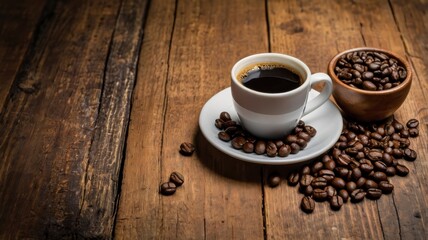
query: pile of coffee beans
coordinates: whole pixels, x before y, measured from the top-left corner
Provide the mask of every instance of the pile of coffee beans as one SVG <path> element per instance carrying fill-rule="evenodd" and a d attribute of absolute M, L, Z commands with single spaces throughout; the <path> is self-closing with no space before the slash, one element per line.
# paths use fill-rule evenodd
<path fill-rule="evenodd" d="M 160 186 L 159 191 L 161 194 L 166 196 L 174 194 L 176 192 L 177 188 L 184 184 L 184 177 L 181 173 L 177 172 L 172 172 L 170 175 L 169 181 L 167 182 L 162 183 Z"/>
<path fill-rule="evenodd" d="M 396 59 L 381 52 L 371 51 L 356 51 L 343 55 L 337 62 L 334 71 L 339 79 L 346 84 L 353 87 L 366 90 L 375 91 L 386 90 L 397 86 L 405 80 L 407 76 L 407 72 L 403 64 Z"/>
<path fill-rule="evenodd" d="M 226 142 L 231 142 L 231 144 L 234 149 L 241 150 L 246 153 L 255 153 L 259 155 L 265 155 L 269 157 L 273 157 L 277 156 L 282 157 L 286 157 L 290 154 L 295 154 L 306 147 L 308 143 L 316 134 L 316 130 L 313 126 L 305 125 L 304 121 L 299 121 L 297 126 L 293 129 L 292 133 L 281 139 L 270 140 L 262 139 L 253 136 L 242 128 L 237 122 L 232 120 L 228 112 L 221 112 L 219 118 L 215 120 L 215 125 L 220 131 L 218 134 L 218 138 Z"/>
<path fill-rule="evenodd" d="M 298 186 L 301 193 L 305 195 L 301 202 L 301 209 L 307 213 L 314 212 L 315 202 L 329 201 L 332 210 L 339 210 L 343 204 L 349 201 L 355 203 L 362 201 L 366 198 L 374 200 L 379 199 L 382 195 L 391 193 L 394 187 L 388 179 L 394 176 L 405 176 L 409 174 L 409 170 L 402 161 L 414 161 L 417 157 L 417 152 L 410 148 L 410 142 L 409 137 L 418 137 L 418 131 L 419 121 L 415 119 L 410 120 L 404 125 L 392 117 L 382 122 L 367 124 L 353 122 L 345 122 L 343 131 L 336 144 L 324 155 L 310 164 L 306 165 L 290 174 L 287 179 L 290 186 Z M 273 172 L 268 178 L 268 185 L 272 187 L 278 186 L 281 180 L 277 178 L 278 174 Z"/>

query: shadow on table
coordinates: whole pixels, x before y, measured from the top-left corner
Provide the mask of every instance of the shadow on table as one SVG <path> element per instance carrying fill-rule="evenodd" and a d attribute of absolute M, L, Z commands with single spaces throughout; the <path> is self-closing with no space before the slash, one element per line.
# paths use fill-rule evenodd
<path fill-rule="evenodd" d="M 217 174 L 221 175 L 228 178 L 240 181 L 253 182 L 261 183 L 266 181 L 267 176 L 272 172 L 277 172 L 284 178 L 286 178 L 290 172 L 303 165 L 301 164 L 279 165 L 266 165 L 247 162 L 233 158 L 220 151 L 210 144 L 206 138 L 203 135 L 199 129 L 194 141 L 196 143 L 197 151 L 196 151 L 199 161 L 206 167 Z"/>

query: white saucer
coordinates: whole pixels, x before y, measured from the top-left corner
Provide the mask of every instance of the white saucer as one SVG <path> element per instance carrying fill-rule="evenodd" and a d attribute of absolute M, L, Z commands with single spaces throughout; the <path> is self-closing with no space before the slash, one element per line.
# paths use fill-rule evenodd
<path fill-rule="evenodd" d="M 206 138 L 215 148 L 234 158 L 253 163 L 277 165 L 282 164 L 288 164 L 297 163 L 313 159 L 322 154 L 332 147 L 336 142 L 342 132 L 343 122 L 340 112 L 332 102 L 328 101 L 320 107 L 302 118 L 305 124 L 313 126 L 317 130 L 317 134 L 311 139 L 306 148 L 295 154 L 291 154 L 286 157 L 269 157 L 265 155 L 258 155 L 254 153 L 246 153 L 240 150 L 237 150 L 232 147 L 230 142 L 224 142 L 217 137 L 220 130 L 215 127 L 215 121 L 219 116 L 222 111 L 228 112 L 234 121 L 240 122 L 234 108 L 230 88 L 226 88 L 215 95 L 209 100 L 205 104 L 201 111 L 199 119 L 199 125 L 202 132 Z M 310 100 L 320 93 L 312 89 L 309 95 Z"/>

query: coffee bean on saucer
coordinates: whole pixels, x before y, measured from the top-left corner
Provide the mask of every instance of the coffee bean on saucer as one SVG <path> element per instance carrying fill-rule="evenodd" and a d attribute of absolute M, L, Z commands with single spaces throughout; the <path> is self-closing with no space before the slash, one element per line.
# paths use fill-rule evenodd
<path fill-rule="evenodd" d="M 180 146 L 180 152 L 181 154 L 186 156 L 190 156 L 194 153 L 195 149 L 195 146 L 191 143 L 187 142 L 183 142 Z"/>

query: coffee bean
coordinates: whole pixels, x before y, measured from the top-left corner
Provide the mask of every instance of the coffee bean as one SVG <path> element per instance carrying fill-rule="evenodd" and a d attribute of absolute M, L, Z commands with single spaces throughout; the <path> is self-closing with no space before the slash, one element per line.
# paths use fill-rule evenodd
<path fill-rule="evenodd" d="M 349 198 L 349 194 L 347 190 L 345 189 L 341 189 L 340 191 L 339 189 L 338 195 L 342 197 L 343 201 L 343 202 L 347 202 Z"/>
<path fill-rule="evenodd" d="M 318 172 L 322 169 L 323 169 L 323 163 L 321 162 L 315 162 L 314 164 L 313 162 L 311 169 L 311 173 L 314 174 Z"/>
<path fill-rule="evenodd" d="M 392 166 L 389 167 L 388 166 L 385 172 L 387 176 L 392 176 L 396 175 L 396 168 Z"/>
<path fill-rule="evenodd" d="M 299 138 L 298 138 L 296 143 L 299 145 L 300 149 L 301 150 L 305 148 L 306 148 L 308 142 L 306 140 Z"/>
<path fill-rule="evenodd" d="M 336 160 L 337 163 L 341 166 L 348 166 L 351 161 L 351 157 L 349 155 L 345 154 L 340 154 Z"/>
<path fill-rule="evenodd" d="M 266 149 L 266 152 L 267 156 L 271 157 L 275 157 L 277 154 L 277 148 L 276 144 L 271 141 L 268 141 Z"/>
<path fill-rule="evenodd" d="M 370 173 L 374 168 L 373 165 L 365 163 L 364 163 L 360 165 L 360 169 L 362 173 L 366 174 Z"/>
<path fill-rule="evenodd" d="M 346 185 L 346 183 L 342 178 L 336 177 L 331 181 L 331 185 L 337 189 L 341 189 L 345 187 Z"/>
<path fill-rule="evenodd" d="M 318 176 L 321 177 L 325 178 L 328 181 L 326 182 L 331 182 L 335 177 L 335 175 L 333 171 L 328 169 L 322 169 L 318 172 Z"/>
<path fill-rule="evenodd" d="M 419 136 L 419 130 L 416 128 L 409 128 L 408 131 L 410 137 L 414 138 L 418 136 Z"/>
<path fill-rule="evenodd" d="M 351 177 L 355 180 L 357 180 L 362 177 L 362 173 L 360 169 L 358 168 L 354 168 L 352 171 Z"/>
<path fill-rule="evenodd" d="M 359 188 L 360 188 L 364 186 L 367 179 L 365 177 L 361 177 L 355 182 L 358 189 Z"/>
<path fill-rule="evenodd" d="M 302 176 L 300 180 L 300 185 L 301 187 L 305 187 L 311 185 L 312 179 L 313 181 L 313 176 L 309 175 L 310 174 L 306 174 Z"/>
<path fill-rule="evenodd" d="M 367 198 L 375 200 L 379 199 L 382 195 L 382 190 L 380 189 L 374 188 L 370 188 L 368 189 L 367 190 L 367 195 L 366 193 Z"/>
<path fill-rule="evenodd" d="M 246 142 L 242 147 L 242 150 L 247 153 L 251 153 L 254 152 L 254 144 L 250 142 Z"/>
<path fill-rule="evenodd" d="M 286 141 L 288 144 L 295 143 L 296 143 L 298 138 L 297 137 L 296 135 L 290 135 L 292 134 L 288 135 L 287 134 Z"/>
<path fill-rule="evenodd" d="M 399 176 L 404 176 L 408 175 L 409 171 L 409 170 L 406 166 L 399 164 L 395 167 L 396 169 L 396 174 Z"/>
<path fill-rule="evenodd" d="M 304 127 L 306 133 L 307 132 L 310 136 L 310 137 L 314 137 L 315 136 L 317 131 L 316 130 L 314 127 L 307 125 Z"/>
<path fill-rule="evenodd" d="M 276 172 L 272 172 L 274 173 L 270 173 L 268 176 L 267 182 L 269 186 L 273 188 L 279 186 L 281 182 L 281 178 L 279 174 Z"/>
<path fill-rule="evenodd" d="M 327 198 L 330 199 L 335 195 L 337 194 L 336 189 L 332 186 L 327 186 L 323 189 L 327 192 Z"/>
<path fill-rule="evenodd" d="M 304 175 L 311 174 L 311 170 L 309 166 L 306 165 L 302 167 L 301 172 L 302 177 Z"/>
<path fill-rule="evenodd" d="M 334 169 L 336 166 L 336 164 L 334 160 L 329 160 L 325 162 L 324 163 L 324 168 L 330 170 L 334 170 Z"/>
<path fill-rule="evenodd" d="M 345 186 L 346 190 L 350 193 L 356 189 L 357 187 L 356 183 L 352 181 L 348 182 L 347 182 Z"/>
<path fill-rule="evenodd" d="M 229 113 L 227 112 L 221 112 L 220 115 L 220 119 L 224 121 L 225 122 L 230 121 L 231 119 L 231 117 Z"/>
<path fill-rule="evenodd" d="M 281 146 L 278 150 L 278 155 L 281 157 L 287 157 L 291 152 L 291 147 L 287 144 L 285 144 Z"/>
<path fill-rule="evenodd" d="M 382 193 L 387 194 L 392 192 L 394 188 L 394 186 L 390 183 L 387 181 L 382 181 L 378 183 L 379 189 L 383 190 L 382 191 Z"/>
<path fill-rule="evenodd" d="M 417 155 L 416 151 L 413 150 L 409 148 L 405 148 L 403 154 L 404 152 L 404 159 L 409 161 L 413 161 L 416 160 L 417 156 Z"/>
<path fill-rule="evenodd" d="M 180 146 L 180 152 L 181 154 L 186 156 L 190 156 L 194 153 L 195 149 L 194 145 L 191 143 L 187 142 L 183 142 Z"/>
<path fill-rule="evenodd" d="M 362 189 L 354 189 L 356 190 L 352 191 L 350 195 L 352 203 L 353 202 L 359 202 L 363 200 L 366 195 L 366 192 Z"/>
<path fill-rule="evenodd" d="M 288 183 L 290 186 L 294 186 L 298 184 L 300 180 L 300 174 L 297 172 L 292 172 L 288 177 Z"/>
<path fill-rule="evenodd" d="M 367 156 L 370 160 L 374 161 L 378 161 L 382 159 L 383 155 L 381 152 L 376 152 L 378 151 L 371 150 L 368 154 L 368 156 Z"/>
<path fill-rule="evenodd" d="M 308 213 L 312 213 L 313 212 L 315 207 L 315 203 L 313 199 L 307 196 L 306 196 L 302 198 L 301 204 L 301 208 L 304 212 Z"/>
<path fill-rule="evenodd" d="M 335 210 L 339 210 L 343 205 L 343 201 L 344 202 L 342 197 L 338 195 L 334 195 L 330 200 L 330 205 L 331 209 Z"/>
<path fill-rule="evenodd" d="M 223 131 L 219 132 L 218 135 L 219 139 L 220 139 L 226 142 L 229 142 L 231 139 L 230 135 Z"/>
<path fill-rule="evenodd" d="M 291 152 L 292 154 L 296 154 L 297 153 L 301 150 L 300 146 L 296 143 L 292 143 L 290 144 Z"/>
<path fill-rule="evenodd" d="M 301 192 L 306 196 L 312 196 L 314 188 L 313 190 L 313 187 L 310 185 L 304 188 L 305 189 L 300 188 Z"/>
<path fill-rule="evenodd" d="M 410 128 L 417 128 L 419 125 L 419 121 L 416 119 L 410 119 L 406 124 L 407 127 Z"/>
<path fill-rule="evenodd" d="M 326 200 L 328 195 L 326 191 L 323 189 L 317 188 L 313 190 L 313 199 L 317 201 L 322 201 Z"/>
<path fill-rule="evenodd" d="M 378 188 L 378 184 L 374 181 L 370 179 L 367 179 L 364 185 L 365 190 L 366 189 L 373 188 Z"/>
<path fill-rule="evenodd" d="M 317 177 L 312 180 L 311 185 L 314 188 L 323 188 L 327 186 L 327 180 L 325 178 L 321 177 Z"/>
<path fill-rule="evenodd" d="M 242 149 L 243 145 L 246 143 L 246 139 L 243 137 L 242 136 L 238 136 L 238 137 L 233 138 L 231 142 L 233 148 L 238 149 Z"/>
<path fill-rule="evenodd" d="M 388 180 L 387 179 L 387 175 L 383 172 L 377 171 L 376 173 L 375 171 L 372 177 L 373 180 L 377 182 L 384 181 Z"/>
<path fill-rule="evenodd" d="M 221 119 L 216 119 L 215 122 L 215 126 L 219 129 L 221 130 L 224 129 L 224 121 Z"/>
<path fill-rule="evenodd" d="M 261 155 L 265 153 L 266 151 L 266 145 L 265 141 L 261 140 L 260 140 L 256 142 L 254 152 L 259 155 Z"/>
<path fill-rule="evenodd" d="M 387 166 L 384 162 L 380 161 L 375 161 L 373 164 L 375 170 L 385 172 L 387 168 Z"/>
<path fill-rule="evenodd" d="M 170 195 L 174 194 L 176 191 L 176 185 L 172 182 L 164 182 L 166 183 L 162 183 L 160 186 L 159 192 L 163 195 L 167 196 Z"/>
<path fill-rule="evenodd" d="M 338 176 L 343 178 L 348 175 L 349 171 L 347 168 L 343 167 L 337 167 L 333 170 L 336 172 L 337 176 Z"/>
<path fill-rule="evenodd" d="M 177 172 L 173 172 L 172 174 L 171 172 L 170 178 L 170 182 L 173 182 L 177 187 L 182 185 L 184 182 L 184 177 L 181 173 Z"/>

